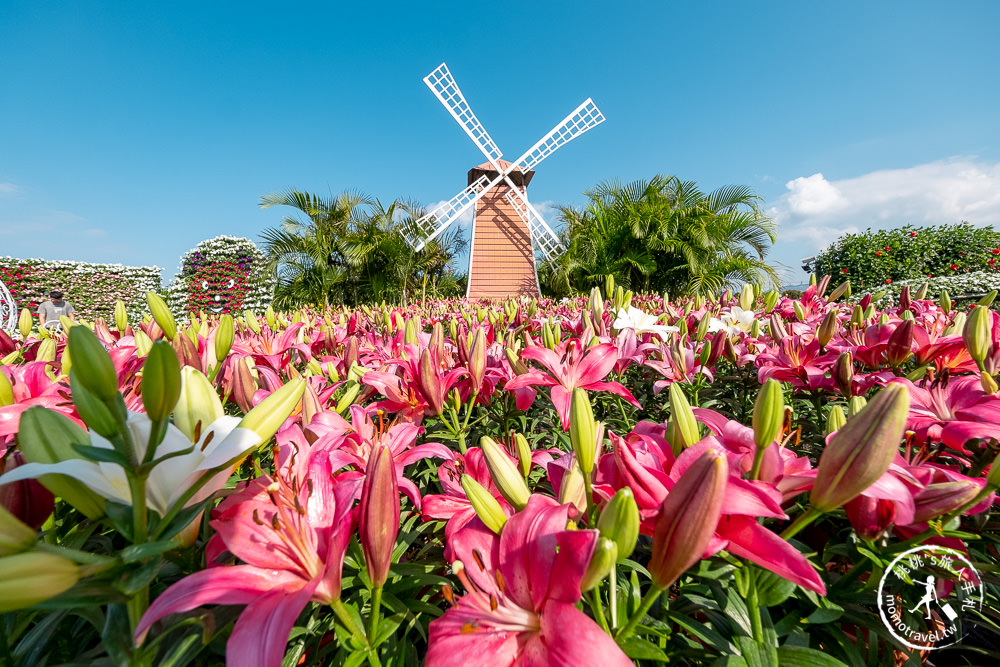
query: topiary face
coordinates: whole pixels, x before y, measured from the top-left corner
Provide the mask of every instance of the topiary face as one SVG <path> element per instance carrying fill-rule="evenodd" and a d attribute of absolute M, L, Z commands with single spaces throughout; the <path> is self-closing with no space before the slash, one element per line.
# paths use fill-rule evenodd
<path fill-rule="evenodd" d="M 230 262 L 213 262 L 196 269 L 190 275 L 188 286 L 188 295 L 187 306 L 188 312 L 204 311 L 212 314 L 228 313 L 235 314 L 244 311 L 248 287 L 247 283 L 248 273 L 244 267 Z"/>

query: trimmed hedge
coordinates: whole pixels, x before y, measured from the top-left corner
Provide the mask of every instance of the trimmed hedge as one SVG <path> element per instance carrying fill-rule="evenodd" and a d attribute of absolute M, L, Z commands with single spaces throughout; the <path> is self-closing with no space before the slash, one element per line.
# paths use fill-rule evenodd
<path fill-rule="evenodd" d="M 251 240 L 242 237 L 220 236 L 202 242 L 181 257 L 181 269 L 167 289 L 167 304 L 176 316 L 185 316 L 189 313 L 206 312 L 224 312 L 239 314 L 249 310 L 259 313 L 264 311 L 272 300 L 275 281 L 266 267 L 266 257 Z"/>
<path fill-rule="evenodd" d="M 989 227 L 978 228 L 964 222 L 960 224 L 918 228 L 911 226 L 885 230 L 867 230 L 861 233 L 843 235 L 814 259 L 812 268 L 817 275 L 830 274 L 835 282 L 849 278 L 856 290 L 874 289 L 903 280 L 921 281 L 929 278 L 952 277 L 978 271 L 995 271 L 1000 265 L 1000 234 Z"/>
<path fill-rule="evenodd" d="M 39 303 L 47 298 L 50 290 L 59 289 L 81 317 L 88 319 L 102 317 L 111 320 L 116 300 L 123 300 L 132 318 L 147 310 L 145 295 L 147 291 L 159 291 L 161 287 L 161 268 L 154 266 L 135 267 L 118 264 L 104 264 L 31 258 L 0 257 L 0 277 L 14 298 L 19 309 L 28 308 L 34 313 Z"/>

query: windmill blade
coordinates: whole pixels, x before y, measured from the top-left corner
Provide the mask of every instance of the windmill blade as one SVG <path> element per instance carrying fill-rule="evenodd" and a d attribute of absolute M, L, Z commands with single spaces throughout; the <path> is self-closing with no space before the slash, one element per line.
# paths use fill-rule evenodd
<path fill-rule="evenodd" d="M 504 197 L 526 224 L 533 240 L 546 259 L 551 260 L 566 251 L 558 237 L 515 184 L 507 177 L 507 182 L 510 188 Z"/>
<path fill-rule="evenodd" d="M 426 243 L 438 236 L 503 177 L 499 177 L 490 184 L 485 174 L 450 199 L 415 221 L 408 228 L 403 231 L 403 235 L 408 244 L 416 251 L 420 251 Z"/>
<path fill-rule="evenodd" d="M 533 146 L 526 151 L 515 163 L 521 170 L 526 172 L 533 169 L 543 160 L 561 146 L 603 122 L 605 118 L 592 99 L 588 98 Z"/>
<path fill-rule="evenodd" d="M 443 63 L 423 79 L 425 83 L 491 163 L 498 171 L 502 171 L 497 161 L 503 154 L 472 111 L 445 63 Z"/>

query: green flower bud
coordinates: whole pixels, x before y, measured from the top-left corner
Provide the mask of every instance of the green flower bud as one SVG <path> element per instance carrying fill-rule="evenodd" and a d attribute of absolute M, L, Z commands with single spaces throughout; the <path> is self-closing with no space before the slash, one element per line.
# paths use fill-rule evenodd
<path fill-rule="evenodd" d="M 832 303 L 845 296 L 849 296 L 850 286 L 850 281 L 848 280 L 843 282 L 832 292 L 828 298 L 828 302 Z"/>
<path fill-rule="evenodd" d="M 914 299 L 919 300 L 925 300 L 929 286 L 929 282 L 924 281 L 918 289 L 914 295 Z"/>
<path fill-rule="evenodd" d="M 361 385 L 357 381 L 352 381 L 347 384 L 345 389 L 334 410 L 339 414 L 343 414 L 354 402 L 360 393 L 361 389 Z"/>
<path fill-rule="evenodd" d="M 982 306 L 987 308 L 992 305 L 997 296 L 998 292 L 996 289 L 992 290 L 978 301 L 978 305 Z"/>
<path fill-rule="evenodd" d="M 162 421 L 167 420 L 177 404 L 181 389 L 181 378 L 179 362 L 171 344 L 161 340 L 154 343 L 143 365 L 141 396 L 147 415 L 154 421 Z"/>
<path fill-rule="evenodd" d="M 86 425 L 93 431 L 104 437 L 110 439 L 119 433 L 118 425 L 110 409 L 106 403 L 100 400 L 81 383 L 77 369 L 73 369 L 69 374 L 72 399 L 77 412 Z"/>
<path fill-rule="evenodd" d="M 990 311 L 984 306 L 976 305 L 969 314 L 962 333 L 963 340 L 971 356 L 981 370 L 984 360 L 989 352 L 992 341 L 991 333 L 992 317 Z"/>
<path fill-rule="evenodd" d="M 775 307 L 777 303 L 780 298 L 780 294 L 775 290 L 771 290 L 765 295 L 764 300 L 764 311 L 766 312 L 771 311 Z"/>
<path fill-rule="evenodd" d="M 817 330 L 816 337 L 821 346 L 824 347 L 830 342 L 839 329 L 839 322 L 836 310 L 829 310 Z"/>
<path fill-rule="evenodd" d="M 752 423 L 756 447 L 761 450 L 769 446 L 780 436 L 784 422 L 784 410 L 785 406 L 781 383 L 770 377 L 760 389 L 753 409 Z"/>
<path fill-rule="evenodd" d="M 418 344 L 418 334 L 415 320 L 411 319 L 407 319 L 405 324 L 404 331 L 404 342 L 410 344 Z"/>
<path fill-rule="evenodd" d="M 585 389 L 575 388 L 572 393 L 571 403 L 570 434 L 573 450 L 581 469 L 585 476 L 590 476 L 593 469 L 596 454 L 597 444 L 595 440 L 597 432 L 597 425 L 594 420 L 592 407 Z"/>
<path fill-rule="evenodd" d="M 146 333 L 140 329 L 136 329 L 134 333 L 134 338 L 138 356 L 140 357 L 147 356 L 152 347 L 152 341 Z"/>
<path fill-rule="evenodd" d="M 829 435 L 839 430 L 845 426 L 847 420 L 842 408 L 838 405 L 832 408 L 827 418 L 825 430 L 825 435 Z"/>
<path fill-rule="evenodd" d="M 696 330 L 696 334 L 695 336 L 696 340 L 703 340 L 707 337 L 709 328 L 711 322 L 711 318 L 706 316 L 701 319 Z"/>
<path fill-rule="evenodd" d="M 13 405 L 15 401 L 13 394 L 12 386 L 6 374 L 0 371 L 0 408 Z"/>
<path fill-rule="evenodd" d="M 640 517 L 638 507 L 631 489 L 626 487 L 619 490 L 604 507 L 597 522 L 597 528 L 602 536 L 613 541 L 617 544 L 618 561 L 626 559 L 630 556 L 636 545 L 640 529 Z"/>
<path fill-rule="evenodd" d="M 981 374 L 981 385 L 985 394 L 990 395 L 996 394 L 998 390 L 998 386 L 996 381 L 990 373 L 984 371 Z"/>
<path fill-rule="evenodd" d="M 514 440 L 517 456 L 519 466 L 523 476 L 527 479 L 531 469 L 532 463 L 532 450 L 525 436 L 520 433 L 514 433 Z"/>
<path fill-rule="evenodd" d="M 603 537 L 599 537 L 589 564 L 581 581 L 581 591 L 586 592 L 597 586 L 611 572 L 618 560 L 618 549 L 615 542 Z"/>
<path fill-rule="evenodd" d="M 848 401 L 848 416 L 852 417 L 864 409 L 867 404 L 867 402 L 865 398 L 861 396 L 851 396 Z"/>
<path fill-rule="evenodd" d="M 499 535 L 507 519 L 499 503 L 493 495 L 473 478 L 467 474 L 463 474 L 461 478 L 461 484 L 476 514 L 485 525 L 493 532 Z"/>
<path fill-rule="evenodd" d="M 963 312 L 959 311 L 954 314 L 952 321 L 952 324 L 947 327 L 942 335 L 953 335 L 961 333 L 963 331 L 967 321 L 967 315 Z"/>
<path fill-rule="evenodd" d="M 796 317 L 800 322 L 806 320 L 806 314 L 801 302 L 797 301 L 793 301 L 793 309 Z"/>
<path fill-rule="evenodd" d="M 247 413 L 241 421 L 238 426 L 252 430 L 260 437 L 262 443 L 267 442 L 278 430 L 286 419 L 299 404 L 305 389 L 305 381 L 301 378 L 295 378 L 276 390 Z"/>
<path fill-rule="evenodd" d="M 36 531 L 21 521 L 0 504 L 0 557 L 6 556 L 28 550 L 36 543 Z"/>
<path fill-rule="evenodd" d="M 682 450 L 695 444 L 700 440 L 700 433 L 697 421 L 691 408 L 678 383 L 672 383 L 669 387 L 669 401 L 671 409 L 671 414 L 668 425 L 668 439 L 675 455 L 679 455 Z"/>
<path fill-rule="evenodd" d="M 754 288 L 752 284 L 744 284 L 738 299 L 738 305 L 744 310 L 751 310 L 754 304 L 755 300 Z"/>
<path fill-rule="evenodd" d="M 947 290 L 942 290 L 940 294 L 940 306 L 945 313 L 950 313 L 952 309 L 952 302 L 948 293 Z"/>
<path fill-rule="evenodd" d="M 0 613 L 25 608 L 56 596 L 72 587 L 80 578 L 79 569 L 76 564 L 64 557 L 44 552 L 30 552 L 0 557 Z"/>
<path fill-rule="evenodd" d="M 146 301 L 154 320 L 163 332 L 165 339 L 172 340 L 176 336 L 177 328 L 175 320 L 167 305 L 162 298 L 154 292 L 151 291 L 146 293 Z"/>
<path fill-rule="evenodd" d="M 860 306 L 861 305 L 856 305 L 852 312 L 850 320 L 850 324 L 854 327 L 859 328 L 863 326 L 865 318 L 864 313 Z"/>
<path fill-rule="evenodd" d="M 260 323 L 254 313 L 248 310 L 244 314 L 244 320 L 248 328 L 255 334 L 259 335 L 262 331 Z"/>
<path fill-rule="evenodd" d="M 613 294 L 615 290 L 615 280 L 613 274 L 605 274 L 605 284 L 604 293 L 609 296 Z"/>
<path fill-rule="evenodd" d="M 215 335 L 214 347 L 216 360 L 220 362 L 226 358 L 231 348 L 234 341 L 235 331 L 235 326 L 233 316 L 227 313 L 222 315 L 218 326 Z"/>
<path fill-rule="evenodd" d="M 31 332 L 34 321 L 30 309 L 25 308 L 20 311 L 18 322 L 18 329 L 22 339 L 23 340 L 27 339 Z"/>
<path fill-rule="evenodd" d="M 83 385 L 100 400 L 109 401 L 118 394 L 118 377 L 113 363 L 110 356 L 104 346 L 87 327 L 74 327 L 69 333 L 68 347 L 72 356 L 75 371 Z"/>
<path fill-rule="evenodd" d="M 56 341 L 50 337 L 44 337 L 40 343 L 36 351 L 36 361 L 52 362 L 56 360 L 57 345 Z"/>
<path fill-rule="evenodd" d="M 268 325 L 274 333 L 277 329 L 277 321 L 274 309 L 270 304 L 265 311 L 265 319 Z"/>
<path fill-rule="evenodd" d="M 515 464 L 500 445 L 488 436 L 482 436 L 480 444 L 490 475 L 502 496 L 518 511 L 525 507 L 530 496 L 530 491 Z"/>
<path fill-rule="evenodd" d="M 123 301 L 117 299 L 114 309 L 114 319 L 116 324 L 117 330 L 123 334 L 123 335 L 128 326 L 128 320 L 126 307 Z"/>

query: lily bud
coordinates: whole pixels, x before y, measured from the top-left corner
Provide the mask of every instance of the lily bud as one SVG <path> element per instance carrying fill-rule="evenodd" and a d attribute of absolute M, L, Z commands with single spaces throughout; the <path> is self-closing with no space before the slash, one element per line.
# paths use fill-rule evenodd
<path fill-rule="evenodd" d="M 408 344 L 417 344 L 419 339 L 417 333 L 416 324 L 413 319 L 407 319 L 404 328 L 404 342 Z"/>
<path fill-rule="evenodd" d="M 874 317 L 875 309 L 874 305 L 870 305 L 865 308 L 863 315 L 863 319 L 867 321 Z"/>
<path fill-rule="evenodd" d="M 613 274 L 605 274 L 605 284 L 604 293 L 609 297 L 614 293 L 615 289 L 615 280 Z"/>
<path fill-rule="evenodd" d="M 525 507 L 530 496 L 530 492 L 516 465 L 498 443 L 488 436 L 482 436 L 480 444 L 490 475 L 502 496 L 518 511 Z"/>
<path fill-rule="evenodd" d="M 602 321 L 605 308 L 604 299 L 599 288 L 595 286 L 591 289 L 588 305 L 595 322 L 599 322 Z"/>
<path fill-rule="evenodd" d="M 335 408 L 335 410 L 338 414 L 342 414 L 354 403 L 361 391 L 361 385 L 357 382 L 351 381 L 347 386 L 342 395 Z"/>
<path fill-rule="evenodd" d="M 547 322 L 542 324 L 542 337 L 543 345 L 550 350 L 555 350 L 556 344 L 555 338 L 552 329 Z"/>
<path fill-rule="evenodd" d="M 752 419 L 755 444 L 759 451 L 769 446 L 780 436 L 784 422 L 784 400 L 781 383 L 770 377 L 761 388 L 755 402 Z"/>
<path fill-rule="evenodd" d="M 914 320 L 903 320 L 896 328 L 890 336 L 887 342 L 886 352 L 887 360 L 891 366 L 897 367 L 906 361 L 912 354 L 911 348 L 913 340 Z"/>
<path fill-rule="evenodd" d="M 225 414 L 217 392 L 205 375 L 190 366 L 185 366 L 179 370 L 180 382 L 180 389 L 172 407 L 175 426 L 193 442 L 195 433 L 204 429 Z M 173 352 L 169 345 L 158 342 L 156 346 L 161 346 Z M 143 379 L 143 394 L 145 400 L 146 385 L 147 378 Z M 201 428 L 197 428 L 200 422 Z"/>
<path fill-rule="evenodd" d="M 948 293 L 947 290 L 942 290 L 940 294 L 939 300 L 941 309 L 947 314 L 951 312 L 952 308 L 952 302 Z"/>
<path fill-rule="evenodd" d="M 45 337 L 40 343 L 36 350 L 36 361 L 51 362 L 56 360 L 57 345 L 56 341 L 50 337 Z"/>
<path fill-rule="evenodd" d="M 754 286 L 751 284 L 744 284 L 741 291 L 738 301 L 738 305 L 744 310 L 751 310 L 754 304 L 755 300 Z"/>
<path fill-rule="evenodd" d="M 235 330 L 234 320 L 231 314 L 226 313 L 221 316 L 220 321 L 215 334 L 214 349 L 216 360 L 220 362 L 226 358 L 234 342 Z"/>
<path fill-rule="evenodd" d="M 467 474 L 463 474 L 460 482 L 476 514 L 489 530 L 499 535 L 507 519 L 500 504 L 490 492 L 473 478 Z"/>
<path fill-rule="evenodd" d="M 124 302 L 118 299 L 115 304 L 113 314 L 117 330 L 124 335 L 124 333 L 128 326 L 128 320 L 126 307 Z"/>
<path fill-rule="evenodd" d="M 853 359 L 850 352 L 843 352 L 838 357 L 831 370 L 832 377 L 837 387 L 844 396 L 850 398 L 853 394 L 853 384 L 854 376 Z"/>
<path fill-rule="evenodd" d="M 671 414 L 668 425 L 668 438 L 675 456 L 680 454 L 682 450 L 695 444 L 700 440 L 700 432 L 696 418 L 686 398 L 677 383 L 672 383 L 669 387 L 669 401 L 671 409 Z"/>
<path fill-rule="evenodd" d="M 771 289 L 764 297 L 763 306 L 764 313 L 770 311 L 775 307 L 777 303 L 780 298 L 780 294 L 775 290 Z"/>
<path fill-rule="evenodd" d="M 826 290 L 828 287 L 831 277 L 829 274 L 825 274 L 818 282 L 817 285 L 816 296 L 822 298 L 825 294 Z"/>
<path fill-rule="evenodd" d="M 431 356 L 429 349 L 425 348 L 421 353 L 419 361 L 419 372 L 418 383 L 424 396 L 435 415 L 441 415 L 444 407 L 442 400 L 438 371 Z"/>
<path fill-rule="evenodd" d="M 915 300 L 925 300 L 929 287 L 929 283 L 925 280 L 918 289 L 914 295 Z"/>
<path fill-rule="evenodd" d="M 655 523 L 651 557 L 647 567 L 657 587 L 664 589 L 673 584 L 684 572 L 701 558 L 715 532 L 722 511 L 729 472 L 725 455 L 717 449 L 708 449 L 681 476 L 670 491 L 661 507 Z"/>
<path fill-rule="evenodd" d="M 828 297 L 828 302 L 834 302 L 842 297 L 850 295 L 850 281 L 848 280 L 841 283 Z"/>
<path fill-rule="evenodd" d="M 959 311 L 954 314 L 952 320 L 952 324 L 947 327 L 943 333 L 943 335 L 954 335 L 962 332 L 965 326 L 967 319 L 965 312 Z"/>
<path fill-rule="evenodd" d="M 23 340 L 27 339 L 31 332 L 33 325 L 33 318 L 29 309 L 25 308 L 20 311 L 18 322 L 18 329 L 22 339 Z"/>
<path fill-rule="evenodd" d="M 995 490 L 1000 487 L 1000 454 L 998 454 L 991 465 L 986 478 L 986 489 Z"/>
<path fill-rule="evenodd" d="M 900 316 L 901 320 L 907 320 L 914 321 L 915 319 L 913 313 L 909 310 L 904 310 Z M 882 317 L 888 317 L 884 313 Z"/>
<path fill-rule="evenodd" d="M 909 286 L 903 286 L 900 293 L 899 298 L 899 305 L 902 310 L 907 310 L 911 307 L 912 303 Z"/>
<path fill-rule="evenodd" d="M 152 341 L 146 333 L 140 329 L 136 329 L 134 332 L 134 338 L 137 352 L 137 356 L 142 357 L 147 355 L 151 349 L 152 345 Z"/>
<path fill-rule="evenodd" d="M 1000 388 L 994 378 L 990 373 L 983 371 L 980 376 L 982 389 L 988 395 L 995 395 Z"/>
<path fill-rule="evenodd" d="M 12 386 L 6 374 L 0 369 L 0 408 L 13 405 L 15 401 L 13 394 Z"/>
<path fill-rule="evenodd" d="M 987 308 L 992 305 L 998 294 L 998 290 L 992 290 L 978 301 L 977 304 Z"/>
<path fill-rule="evenodd" d="M 64 557 L 44 552 L 30 552 L 0 557 L 0 613 L 25 608 L 56 596 L 74 586 L 80 578 L 79 569 L 75 563 Z"/>
<path fill-rule="evenodd" d="M 769 327 L 772 338 L 776 341 L 780 341 L 787 337 L 788 333 L 781 316 L 777 313 L 772 313 L 769 319 Z"/>
<path fill-rule="evenodd" d="M 793 309 L 796 317 L 800 322 L 806 320 L 806 314 L 801 302 L 797 301 L 793 301 Z"/>
<path fill-rule="evenodd" d="M 532 463 L 532 451 L 528 442 L 524 435 L 515 432 L 514 437 L 515 448 L 519 467 L 523 476 L 527 479 L 531 469 Z"/>
<path fill-rule="evenodd" d="M 442 358 L 444 353 L 444 331 L 441 323 L 437 322 L 432 327 L 431 335 L 428 344 L 428 349 L 432 350 L 435 354 L 436 358 Z"/>
<path fill-rule="evenodd" d="M 598 444 L 595 440 L 597 433 L 597 425 L 594 420 L 592 408 L 587 392 L 581 388 L 575 388 L 572 393 L 571 403 L 570 434 L 573 449 L 580 467 L 585 476 L 589 477 L 592 472 Z"/>
<path fill-rule="evenodd" d="M 611 571 L 615 566 L 618 560 L 618 550 L 615 542 L 603 537 L 599 537 L 588 566 L 581 581 L 581 591 L 586 592 L 597 586 Z"/>
<path fill-rule="evenodd" d="M 157 341 L 153 346 L 143 365 L 141 396 L 147 415 L 154 421 L 163 421 L 168 419 L 178 401 L 181 390 L 181 378 L 180 369 L 176 354 L 170 344 L 163 341 Z"/>
<path fill-rule="evenodd" d="M 613 541 L 617 544 L 618 560 L 624 560 L 630 556 L 636 545 L 640 528 L 640 517 L 638 507 L 631 488 L 625 487 L 618 490 L 603 509 L 597 522 L 597 528 L 602 536 Z"/>
<path fill-rule="evenodd" d="M 77 371 L 74 369 L 69 373 L 72 399 L 78 415 L 91 430 L 106 438 L 112 438 L 119 433 L 118 425 L 108 405 L 93 394 L 81 382 Z"/>
<path fill-rule="evenodd" d="M 255 334 L 259 335 L 262 330 L 259 321 L 253 312 L 247 310 L 244 314 L 244 320 L 248 328 Z"/>
<path fill-rule="evenodd" d="M 862 327 L 865 319 L 864 312 L 860 305 L 856 305 L 852 312 L 851 316 L 850 321 L 851 326 L 858 328 Z"/>
<path fill-rule="evenodd" d="M 846 423 L 846 417 L 841 406 L 834 406 L 828 415 L 825 428 L 825 435 L 830 435 L 844 427 Z"/>
<path fill-rule="evenodd" d="M 847 421 L 845 426 L 832 435 L 820 458 L 810 500 L 813 507 L 824 512 L 833 510 L 854 498 L 868 488 L 887 471 L 899 449 L 899 444 L 904 432 L 910 403 L 909 391 L 906 385 L 894 383 L 883 388 L 863 410 Z"/>
<path fill-rule="evenodd" d="M 572 456 L 569 468 L 563 473 L 557 498 L 559 503 L 573 505 L 580 514 L 585 513 L 587 506 L 587 500 L 584 474 L 580 468 L 575 456 Z"/>
<path fill-rule="evenodd" d="M 268 305 L 267 309 L 265 311 L 265 319 L 272 332 L 277 330 L 277 321 L 275 312 L 272 305 Z"/>
<path fill-rule="evenodd" d="M 162 297 L 151 291 L 146 293 L 146 301 L 154 320 L 163 332 L 164 337 L 171 341 L 176 336 L 177 330 L 175 319 Z"/>
<path fill-rule="evenodd" d="M 473 339 L 472 344 L 469 350 L 469 359 L 468 366 L 474 390 L 478 392 L 481 389 L 485 374 L 486 366 L 486 351 L 487 343 L 484 329 L 481 327 L 477 327 L 473 335 Z"/>
<path fill-rule="evenodd" d="M 867 400 L 862 396 L 851 396 L 848 401 L 848 416 L 852 417 L 864 409 L 867 404 Z"/>
<path fill-rule="evenodd" d="M 992 316 L 988 308 L 977 304 L 969 314 L 962 333 L 963 340 L 971 356 L 981 370 L 983 367 L 983 362 L 987 355 L 992 342 L 991 335 Z"/>
<path fill-rule="evenodd" d="M 305 388 L 305 380 L 296 377 L 285 384 L 262 401 L 243 417 L 238 427 L 250 429 L 256 433 L 262 442 L 267 442 L 276 433 L 299 403 Z"/>
<path fill-rule="evenodd" d="M 36 543 L 37 535 L 36 531 L 21 521 L 0 504 L 0 557 L 6 556 L 28 550 Z"/>
<path fill-rule="evenodd" d="M 831 309 L 827 313 L 817 330 L 816 337 L 821 346 L 824 347 L 832 340 L 839 328 L 839 321 L 836 311 Z"/>
<path fill-rule="evenodd" d="M 400 524 L 400 500 L 395 466 L 391 451 L 387 446 L 381 445 L 371 451 L 361 495 L 359 510 L 359 538 L 364 553 L 368 574 L 374 588 L 385 584 L 392 561 L 392 556 Z"/>
<path fill-rule="evenodd" d="M 913 523 L 922 523 L 936 518 L 961 507 L 967 504 L 979 495 L 981 488 L 978 484 L 970 481 L 954 481 L 930 484 L 920 491 L 914 499 L 915 510 Z"/>
<path fill-rule="evenodd" d="M 696 340 L 700 341 L 704 339 L 708 334 L 708 330 L 711 323 L 711 317 L 706 316 L 701 319 L 696 330 Z"/>

